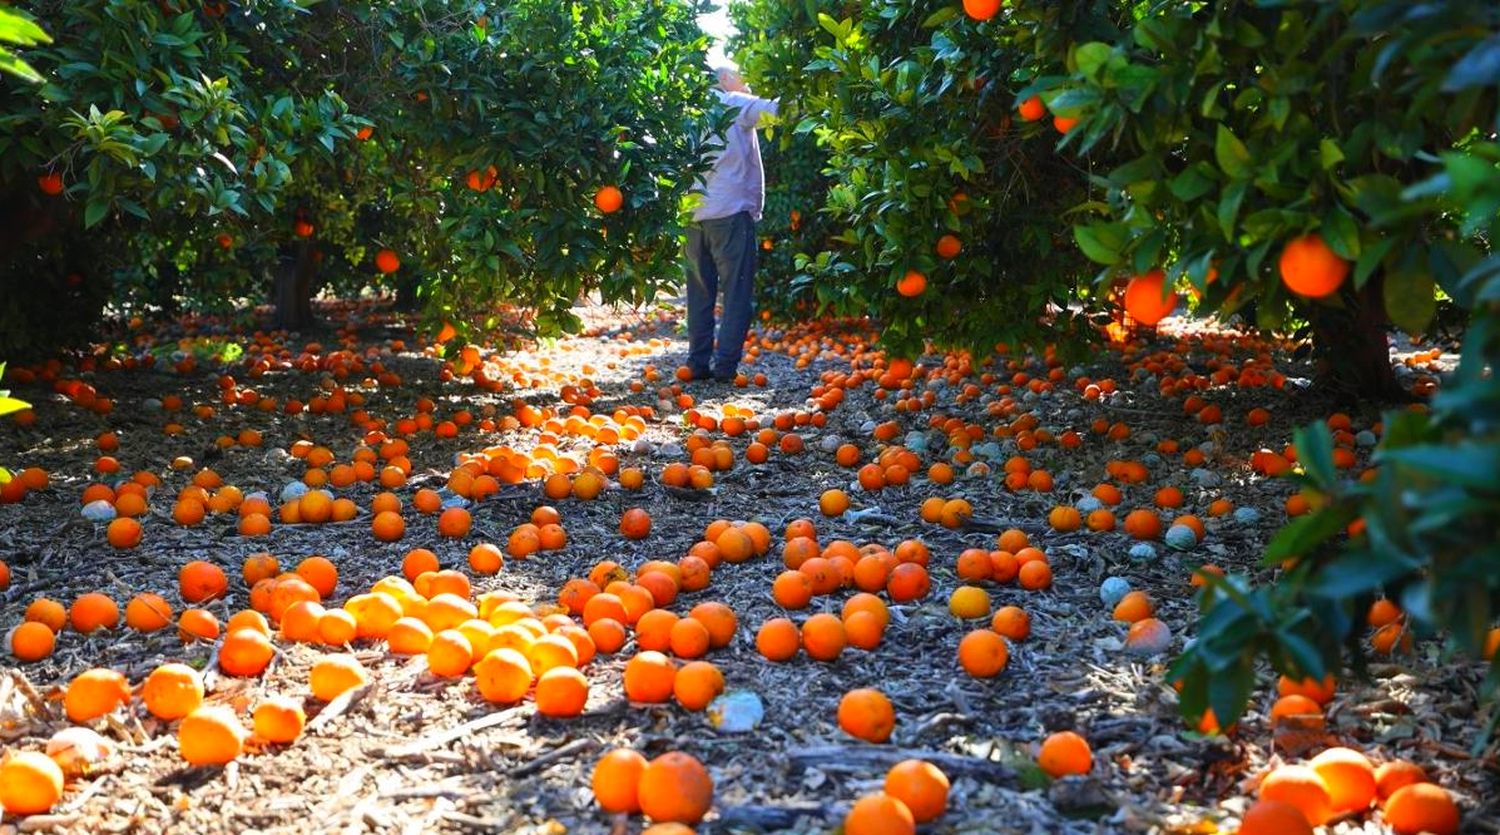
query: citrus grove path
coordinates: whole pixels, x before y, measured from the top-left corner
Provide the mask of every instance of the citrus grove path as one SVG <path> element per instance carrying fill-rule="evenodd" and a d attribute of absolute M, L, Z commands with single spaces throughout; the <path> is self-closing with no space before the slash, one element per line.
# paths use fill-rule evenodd
<path fill-rule="evenodd" d="M 1364 466 L 1378 414 L 1340 412 L 1294 389 L 1310 372 L 1283 345 L 1170 320 L 1154 341 L 1102 348 L 1077 365 L 1021 353 L 887 362 L 862 326 L 764 328 L 751 351 L 745 385 L 675 382 L 684 353 L 674 309 L 644 313 L 585 308 L 585 335 L 513 351 L 462 350 L 441 361 L 432 344 L 373 307 L 340 305 L 322 313 L 361 324 L 336 334 L 239 336 L 210 321 L 156 340 L 142 330 L 125 334 L 128 354 L 15 369 L 7 381 L 36 411 L 0 428 L 0 463 L 21 474 L 0 505 L 0 557 L 8 566 L 0 633 L 33 619 L 57 632 L 51 653 L 21 664 L 8 637 L 0 690 L 0 745 L 10 752 L 54 750 L 74 772 L 51 812 L 0 822 L 0 830 L 82 832 L 641 832 L 645 818 L 606 813 L 595 800 L 623 793 L 651 808 L 692 807 L 703 787 L 695 767 L 670 758 L 638 794 L 629 757 L 594 784 L 595 765 L 612 749 L 692 755 L 712 778 L 711 807 L 698 832 L 828 831 L 902 759 L 925 759 L 948 777 L 947 809 L 924 827 L 931 832 L 1213 831 L 1234 826 L 1266 768 L 1351 743 L 1377 761 L 1411 759 L 1458 798 L 1468 832 L 1495 829 L 1495 763 L 1469 759 L 1477 669 L 1441 663 L 1426 645 L 1374 658 L 1368 681 L 1349 675 L 1272 729 L 1275 675 L 1265 672 L 1247 717 L 1226 737 L 1184 724 L 1163 673 L 1195 621 L 1198 566 L 1257 574 L 1264 543 L 1304 499 L 1278 478 L 1293 425 L 1327 418 L 1351 467 Z M 176 698 L 141 684 L 166 662 L 185 662 L 220 725 L 165 718 Z M 214 734 L 285 728 L 300 706 L 307 724 L 288 745 Z M 1055 750 L 1038 765 L 1038 742 L 1074 730 L 1090 752 Z M 1452 359 L 1417 345 L 1403 349 L 1408 376 Z M 549 673 L 516 703 L 513 658 Z M 1373 811 L 1339 831 L 1386 831 Z M 228 764 L 192 766 L 227 747 Z M 119 672 L 72 684 L 94 667 Z"/>

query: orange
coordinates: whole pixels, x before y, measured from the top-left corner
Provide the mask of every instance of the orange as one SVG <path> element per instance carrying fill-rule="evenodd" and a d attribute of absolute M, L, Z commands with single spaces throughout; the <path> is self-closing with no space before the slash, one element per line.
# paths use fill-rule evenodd
<path fill-rule="evenodd" d="M 0 761 L 0 808 L 12 815 L 23 816 L 47 812 L 60 801 L 63 792 L 64 775 L 61 769 L 53 759 L 41 753 L 30 751 L 14 751 Z"/>
<path fill-rule="evenodd" d="M 945 810 L 951 782 L 940 768 L 921 759 L 907 759 L 898 763 L 887 772 L 884 783 L 885 793 L 905 803 L 916 823 L 925 823 L 942 815 Z"/>
<path fill-rule="evenodd" d="M 913 297 L 921 295 L 927 287 L 927 278 L 923 273 L 910 269 L 898 282 L 896 288 L 900 296 Z"/>
<path fill-rule="evenodd" d="M 220 647 L 219 662 L 220 669 L 228 675 L 241 676 L 257 676 L 264 670 L 274 655 L 275 651 L 267 635 L 254 629 L 241 628 L 229 630 Z"/>
<path fill-rule="evenodd" d="M 491 543 L 478 543 L 471 548 L 468 557 L 469 566 L 477 574 L 493 575 L 499 572 L 503 566 L 503 557 L 499 547 Z"/>
<path fill-rule="evenodd" d="M 459 677 L 467 672 L 473 660 L 474 649 L 469 639 L 456 629 L 443 629 L 435 634 L 427 652 L 428 669 L 435 675 L 441 677 Z"/>
<path fill-rule="evenodd" d="M 832 661 L 837 659 L 846 645 L 847 639 L 843 623 L 837 616 L 826 613 L 820 613 L 812 616 L 805 621 L 801 629 L 801 642 L 810 658 L 821 661 Z"/>
<path fill-rule="evenodd" d="M 1057 532 L 1066 533 L 1078 530 L 1083 521 L 1080 512 L 1075 508 L 1068 506 L 1056 506 L 1050 512 L 1048 518 L 1049 525 Z"/>
<path fill-rule="evenodd" d="M 1319 827 L 1332 816 L 1333 811 L 1327 786 L 1320 775 L 1310 767 L 1301 765 L 1284 765 L 1272 771 L 1261 783 L 1258 795 L 1261 800 L 1274 800 L 1284 802 L 1298 809 L 1309 824 Z"/>
<path fill-rule="evenodd" d="M 591 779 L 592 791 L 599 806 L 607 812 L 614 813 L 634 814 L 640 811 L 638 788 L 641 775 L 647 764 L 646 758 L 634 750 L 619 748 L 606 753 L 596 764 Z"/>
<path fill-rule="evenodd" d="M 908 602 L 920 599 L 926 596 L 930 590 L 930 578 L 926 569 L 920 564 L 913 562 L 904 562 L 894 567 L 890 572 L 886 587 L 887 593 L 894 602 Z"/>
<path fill-rule="evenodd" d="M 700 658 L 710 649 L 711 637 L 708 627 L 694 617 L 680 619 L 672 625 L 669 635 L 669 643 L 672 653 L 679 658 Z"/>
<path fill-rule="evenodd" d="M 1126 533 L 1139 540 L 1151 540 L 1158 539 L 1161 535 L 1161 520 L 1153 510 L 1139 509 L 1128 513 L 1124 521 L 1124 526 Z"/>
<path fill-rule="evenodd" d="M 840 489 L 831 489 L 822 493 L 819 500 L 819 507 L 824 516 L 835 517 L 840 516 L 848 510 L 850 503 L 849 495 Z"/>
<path fill-rule="evenodd" d="M 623 677 L 624 691 L 631 702 L 658 703 L 667 701 L 672 696 L 677 669 L 671 660 L 659 651 L 647 650 L 639 653 L 630 659 L 625 666 Z"/>
<path fill-rule="evenodd" d="M 1405 760 L 1393 760 L 1382 764 L 1375 771 L 1376 784 L 1378 797 L 1383 802 L 1402 787 L 1416 783 L 1429 782 L 1426 773 L 1420 766 Z"/>
<path fill-rule="evenodd" d="M 689 613 L 689 617 L 700 622 L 708 629 L 711 648 L 717 649 L 728 646 L 737 630 L 738 621 L 734 611 L 724 603 L 716 601 L 705 601 L 694 606 Z"/>
<path fill-rule="evenodd" d="M 1322 777 L 1327 788 L 1335 816 L 1350 812 L 1361 812 L 1370 806 L 1376 796 L 1376 783 L 1374 767 L 1362 753 L 1346 747 L 1337 747 L 1324 750 L 1307 764 Z"/>
<path fill-rule="evenodd" d="M 587 702 L 589 683 L 582 673 L 571 667 L 559 666 L 549 670 L 541 676 L 536 685 L 535 700 L 537 711 L 545 716 L 560 718 L 576 716 L 582 712 Z"/>
<path fill-rule="evenodd" d="M 912 835 L 916 832 L 913 813 L 903 801 L 885 792 L 878 792 L 862 796 L 852 806 L 843 821 L 843 835 Z M 966 5 L 973 0 L 965 0 Z"/>
<path fill-rule="evenodd" d="M 1248 809 L 1243 817 L 1238 831 L 1240 835 L 1313 835 L 1313 828 L 1306 820 L 1299 809 L 1287 803 L 1271 800 L 1261 800 Z"/>
<path fill-rule="evenodd" d="M 235 759 L 241 753 L 247 733 L 233 711 L 228 706 L 206 705 L 198 708 L 183 719 L 178 730 L 179 751 L 184 760 L 193 766 L 214 765 L 223 765 Z"/>
<path fill-rule="evenodd" d="M 1051 734 L 1043 742 L 1038 753 L 1037 765 L 1053 779 L 1068 775 L 1086 774 L 1092 769 L 1093 759 L 1091 748 L 1084 738 L 1072 731 L 1064 731 Z"/>
<path fill-rule="evenodd" d="M 184 717 L 202 704 L 204 696 L 204 688 L 201 679 L 196 670 L 182 663 L 168 663 L 157 667 L 147 676 L 143 684 L 141 694 L 143 702 L 151 714 L 162 720 L 171 721 Z"/>
<path fill-rule="evenodd" d="M 956 588 L 950 597 L 949 605 L 950 613 L 961 619 L 975 619 L 989 616 L 991 608 L 991 601 L 988 592 L 979 587 L 966 585 Z"/>
<path fill-rule="evenodd" d="M 179 637 L 184 643 L 194 640 L 216 640 L 220 633 L 220 626 L 216 618 L 212 613 L 200 608 L 190 608 L 183 611 L 178 620 Z"/>
<path fill-rule="evenodd" d="M 460 507 L 450 507 L 442 512 L 438 521 L 438 532 L 441 536 L 449 538 L 461 538 L 468 535 L 472 524 L 472 518 L 468 510 Z"/>
<path fill-rule="evenodd" d="M 1161 270 L 1153 270 L 1132 278 L 1127 285 L 1124 298 L 1126 312 L 1138 323 L 1147 326 L 1153 326 L 1170 314 L 1175 308 L 1178 300 L 1175 293 L 1168 293 L 1165 273 Z"/>
<path fill-rule="evenodd" d="M 405 534 L 405 521 L 399 512 L 388 510 L 375 513 L 371 525 L 372 534 L 377 540 L 385 542 L 393 542 L 402 539 Z"/>
<path fill-rule="evenodd" d="M 297 740 L 301 735 L 305 726 L 306 717 L 300 702 L 287 697 L 278 696 L 271 697 L 257 705 L 252 712 L 253 728 L 255 735 L 269 743 L 278 744 L 288 744 Z"/>
<path fill-rule="evenodd" d="M 945 234 L 939 238 L 935 248 L 936 253 L 942 258 L 946 260 L 950 260 L 957 257 L 961 252 L 963 247 L 962 242 L 957 236 L 950 234 Z"/>
<path fill-rule="evenodd" d="M 986 629 L 980 629 L 969 632 L 960 642 L 958 648 L 958 659 L 960 664 L 967 673 L 976 678 L 990 678 L 1002 672 L 1007 664 L 1009 649 L 1004 638 L 994 631 Z"/>
<path fill-rule="evenodd" d="M 184 565 L 179 571 L 178 576 L 181 596 L 187 603 L 199 603 L 216 599 L 223 596 L 227 590 L 228 581 L 223 570 L 216 565 L 202 560 L 195 560 Z"/>
<path fill-rule="evenodd" d="M 1013 641 L 1022 641 L 1029 637 L 1030 631 L 1030 622 L 1029 617 L 1025 611 L 1019 607 L 1013 606 L 1005 606 L 995 612 L 991 622 L 991 628 L 999 634 Z"/>
<path fill-rule="evenodd" d="M 1269 718 L 1273 726 L 1288 718 L 1301 719 L 1302 723 L 1321 727 L 1323 716 L 1321 707 L 1314 701 L 1304 696 L 1294 694 L 1278 698 L 1273 705 L 1269 714 Z"/>
<path fill-rule="evenodd" d="M 856 738 L 869 742 L 882 743 L 888 740 L 894 728 L 896 720 L 893 706 L 888 698 L 880 691 L 872 688 L 861 688 L 849 691 L 841 698 L 837 713 L 838 724 L 845 732 Z"/>
<path fill-rule="evenodd" d="M 1029 122 L 1039 120 L 1046 114 L 1046 108 L 1039 95 L 1034 95 L 1018 104 L 1018 112 L 1022 119 Z"/>
<path fill-rule="evenodd" d="M 322 656 L 312 666 L 309 678 L 309 685 L 314 697 L 320 701 L 329 702 L 346 692 L 364 686 L 369 680 L 369 675 L 361 663 L 353 655 L 341 653 Z"/>
<path fill-rule="evenodd" d="M 36 621 L 25 621 L 10 632 L 10 651 L 15 658 L 23 663 L 37 661 L 50 656 L 55 647 L 55 634 L 47 625 Z"/>
<path fill-rule="evenodd" d="M 160 630 L 171 623 L 173 614 L 170 604 L 160 596 L 150 593 L 141 593 L 131 599 L 127 605 L 125 615 L 125 622 L 127 626 L 138 631 L 147 632 Z"/>
<path fill-rule="evenodd" d="M 103 668 L 93 668 L 78 674 L 68 685 L 64 699 L 65 710 L 69 719 L 74 722 L 86 722 L 109 713 L 120 705 L 128 702 L 130 698 L 130 687 L 124 676 L 116 671 Z"/>
<path fill-rule="evenodd" d="M 408 552 L 403 559 L 402 566 L 402 574 L 410 581 L 415 581 L 417 577 L 426 572 L 437 572 L 440 568 L 438 557 L 431 551 L 424 548 L 416 548 Z"/>
<path fill-rule="evenodd" d="M 801 637 L 798 628 L 791 620 L 784 618 L 774 618 L 763 623 L 756 635 L 756 647 L 762 656 L 773 662 L 787 661 L 794 657 L 800 648 Z"/>
<path fill-rule="evenodd" d="M 396 654 L 407 655 L 425 654 L 430 647 L 433 636 L 433 632 L 424 621 L 415 617 L 401 617 L 392 626 L 386 637 L 389 651 Z"/>
<path fill-rule="evenodd" d="M 143 534 L 141 524 L 134 519 L 127 517 L 118 517 L 110 521 L 106 529 L 106 538 L 109 544 L 118 549 L 129 549 L 138 546 L 142 539 Z"/>
<path fill-rule="evenodd" d="M 628 539 L 633 539 L 637 540 L 645 538 L 650 532 L 652 520 L 648 512 L 640 508 L 630 508 L 623 513 L 620 519 L 619 527 L 620 533 Z"/>
<path fill-rule="evenodd" d="M 1017 576 L 1020 587 L 1030 590 L 1039 590 L 1049 588 L 1052 580 L 1052 572 L 1047 562 L 1043 560 L 1030 560 L 1020 566 Z"/>
<path fill-rule="evenodd" d="M 712 805 L 714 786 L 710 774 L 700 761 L 688 754 L 674 751 L 663 754 L 650 761 L 641 772 L 638 787 L 638 797 L 641 811 L 654 822 L 672 822 L 693 825 L 701 821 Z"/>
<path fill-rule="evenodd" d="M 36 622 L 47 626 L 49 630 L 55 633 L 61 631 L 68 622 L 69 616 L 69 611 L 56 601 L 48 598 L 38 598 L 26 607 L 23 618 L 27 622 Z"/>
<path fill-rule="evenodd" d="M 1113 609 L 1113 620 L 1133 623 L 1140 621 L 1153 615 L 1153 605 L 1144 591 L 1130 591 L 1123 596 Z"/>
<path fill-rule="evenodd" d="M 613 185 L 605 185 L 596 192 L 594 199 L 595 206 L 602 214 L 611 214 L 618 211 L 623 205 L 623 194 L 620 189 Z"/>
<path fill-rule="evenodd" d="M 806 607 L 813 597 L 813 584 L 809 576 L 801 571 L 789 569 L 780 573 L 772 584 L 772 597 L 783 609 L 801 609 Z"/>
<path fill-rule="evenodd" d="M 708 661 L 694 661 L 687 664 L 677 672 L 673 685 L 673 694 L 679 704 L 686 709 L 696 711 L 705 709 L 715 698 L 724 692 L 725 686 L 724 676 L 717 666 Z M 697 623 L 689 618 L 681 623 Z"/>
<path fill-rule="evenodd" d="M 1349 263 L 1332 252 L 1321 236 L 1314 233 L 1294 238 L 1285 245 L 1278 263 L 1282 281 L 1289 290 L 1300 295 L 1315 298 L 1326 297 L 1336 292 L 1347 278 L 1350 267 Z"/>
<path fill-rule="evenodd" d="M 519 650 L 504 647 L 490 651 L 474 665 L 475 680 L 477 688 L 483 698 L 492 703 L 512 704 L 520 701 L 531 687 L 534 680 L 531 663 Z"/>
<path fill-rule="evenodd" d="M 119 612 L 117 604 L 110 598 L 100 593 L 92 592 L 78 596 L 73 603 L 69 611 L 69 620 L 74 630 L 86 634 L 100 628 L 113 630 L 119 623 Z"/>
<path fill-rule="evenodd" d="M 296 573 L 317 591 L 320 597 L 325 599 L 331 597 L 336 589 L 338 572 L 336 567 L 331 561 L 324 557 L 315 555 L 302 560 L 296 568 Z"/>
<path fill-rule="evenodd" d="M 1419 833 L 1431 833 L 1435 835 L 1451 835 L 1459 831 L 1460 814 L 1449 792 L 1439 786 L 1431 783 L 1414 783 L 1398 790 L 1386 800 L 1383 810 L 1384 822 L 1393 828 L 1398 835 L 1415 835 Z"/>
<path fill-rule="evenodd" d="M 609 654 L 616 652 L 624 645 L 627 637 L 626 630 L 622 622 L 614 618 L 604 617 L 595 620 L 587 626 L 587 632 L 593 641 L 598 652 Z"/>

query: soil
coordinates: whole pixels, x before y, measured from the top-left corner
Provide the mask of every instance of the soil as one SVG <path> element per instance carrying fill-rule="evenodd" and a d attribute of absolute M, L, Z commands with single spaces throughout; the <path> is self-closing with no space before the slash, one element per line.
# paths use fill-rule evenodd
<path fill-rule="evenodd" d="M 710 654 L 732 689 L 754 692 L 764 705 L 764 719 L 752 733 L 722 734 L 703 712 L 625 702 L 620 675 L 632 645 L 585 668 L 592 688 L 585 715 L 566 721 L 538 716 L 530 703 L 500 709 L 481 700 L 471 679 L 435 679 L 421 657 L 405 659 L 363 642 L 352 650 L 373 674 L 373 686 L 329 707 L 305 698 L 312 729 L 293 746 L 256 748 L 225 768 L 184 768 L 172 729 L 135 704 L 92 725 L 118 744 L 118 755 L 72 785 L 51 815 L 0 822 L 0 832 L 407 832 L 636 833 L 645 822 L 601 813 L 589 788 L 593 762 L 611 747 L 688 751 L 710 767 L 716 807 L 699 832 L 833 832 L 856 797 L 880 787 L 887 766 L 912 755 L 932 759 L 953 780 L 947 813 L 922 832 L 1209 832 L 1232 823 L 1266 767 L 1338 739 L 1384 757 L 1412 758 L 1461 800 L 1465 832 L 1500 831 L 1495 751 L 1469 756 L 1484 720 L 1476 704 L 1482 668 L 1440 656 L 1436 643 L 1373 665 L 1369 680 L 1343 680 L 1322 735 L 1273 735 L 1264 717 L 1275 692 L 1269 669 L 1250 713 L 1228 739 L 1187 732 L 1163 673 L 1171 656 L 1140 658 L 1124 651 L 1125 627 L 1100 600 L 1100 581 L 1113 574 L 1150 593 L 1179 651 L 1197 613 L 1190 573 L 1201 561 L 1256 574 L 1264 545 L 1284 520 L 1288 484 L 1255 476 L 1244 462 L 1255 448 L 1283 448 L 1294 425 L 1327 416 L 1331 405 L 1298 386 L 1312 369 L 1280 344 L 1273 364 L 1292 379 L 1285 389 L 1217 387 L 1207 396 L 1225 412 L 1222 428 L 1207 431 L 1149 379 L 1130 380 L 1119 350 L 1100 350 L 1080 370 L 1121 383 L 1118 394 L 1091 401 L 1065 382 L 1044 395 L 1016 395 L 1046 429 L 1084 433 L 1079 451 L 1046 444 L 1027 455 L 1055 476 L 1052 493 L 1008 492 L 995 476 L 963 477 L 943 488 L 918 475 L 907 485 L 869 493 L 820 446 L 829 434 L 858 443 L 873 458 L 868 422 L 900 418 L 904 430 L 927 429 L 930 414 L 956 415 L 988 428 L 990 395 L 954 402 L 964 385 L 937 387 L 935 408 L 901 416 L 867 384 L 850 391 L 822 428 L 800 427 L 808 451 L 750 466 L 742 457 L 748 438 L 733 438 L 737 463 L 710 490 L 692 495 L 660 486 L 661 445 L 684 441 L 680 410 L 648 384 L 639 394 L 627 387 L 653 364 L 667 381 L 686 357 L 677 310 L 628 312 L 585 305 L 586 335 L 495 355 L 513 384 L 494 394 L 461 377 L 444 382 L 442 361 L 391 341 L 418 342 L 398 318 L 367 308 L 347 333 L 315 335 L 325 347 L 375 352 L 404 382 L 368 391 L 368 411 L 390 422 L 414 414 L 419 396 L 434 398 L 438 417 L 491 405 L 507 415 L 512 398 L 559 406 L 557 374 L 597 384 L 596 414 L 629 403 L 658 409 L 644 436 L 657 454 L 619 446 L 622 465 L 639 464 L 649 477 L 637 493 L 613 485 L 595 501 L 561 500 L 567 548 L 507 563 L 499 575 L 475 577 L 475 592 L 505 589 L 534 604 L 552 604 L 562 584 L 606 558 L 632 568 L 651 558 L 677 560 L 715 518 L 762 520 L 779 543 L 768 556 L 716 569 L 707 590 L 682 596 L 670 607 L 681 613 L 704 599 L 728 602 L 740 620 L 733 643 Z M 362 508 L 353 522 L 274 526 L 268 537 L 242 538 L 229 514 L 186 528 L 171 521 L 171 498 L 205 464 L 243 490 L 276 494 L 306 468 L 285 450 L 306 437 L 346 460 L 364 436 L 346 415 L 292 415 L 220 404 L 220 372 L 244 377 L 243 360 L 182 375 L 171 370 L 172 340 L 206 355 L 237 339 L 203 322 L 154 334 L 163 358 L 153 369 L 77 371 L 64 366 L 62 379 L 84 379 L 115 402 L 107 417 L 83 410 L 43 383 L 16 388 L 36 409 L 34 427 L 0 426 L 0 463 L 47 468 L 52 486 L 0 509 L 0 554 L 15 574 L 0 600 L 0 633 L 17 624 L 31 599 L 105 591 L 122 604 L 138 591 L 160 592 L 180 611 L 176 572 L 189 559 L 215 561 L 232 577 L 228 597 L 209 605 L 222 619 L 249 604 L 238 570 L 246 555 L 270 550 L 286 568 L 312 553 L 328 556 L 340 569 L 336 603 L 395 572 L 410 548 L 431 548 L 447 567 L 462 567 L 473 543 L 504 540 L 544 499 L 536 481 L 508 487 L 472 507 L 475 525 L 466 539 L 440 538 L 434 520 L 407 510 L 407 535 L 395 544 L 375 540 L 369 522 L 370 483 L 337 490 Z M 886 544 L 918 537 L 931 548 L 932 593 L 919 602 L 891 606 L 892 622 L 876 652 L 847 651 L 835 662 L 768 663 L 755 651 L 755 629 L 783 612 L 769 596 L 785 524 L 802 516 L 815 520 L 819 538 Z M 34 750 L 64 726 L 59 692 L 81 669 L 112 666 L 137 684 L 156 664 L 179 659 L 206 670 L 211 700 L 243 708 L 272 693 L 306 697 L 308 668 L 324 649 L 285 641 L 267 674 L 250 680 L 216 674 L 213 643 L 182 644 L 171 629 L 149 634 L 125 629 L 85 636 L 65 630 L 53 657 L 0 672 L 0 744 Z M 1050 557 L 1055 583 L 1045 592 L 992 585 L 993 606 L 1020 605 L 1032 616 L 1032 637 L 1013 645 L 1008 668 L 994 680 L 971 679 L 955 663 L 958 640 L 971 628 L 948 612 L 956 556 L 967 547 L 994 548 L 996 529 L 1019 527 Z M 1120 517 L 1166 483 L 1178 485 L 1209 531 L 1197 550 L 1138 561 L 1124 532 L 1056 534 L 1045 523 L 1050 507 L 1083 498 L 1117 457 L 1147 461 L 1152 482 L 1126 487 Z M 763 418 L 805 408 L 821 372 L 849 369 L 849 343 L 864 327 L 849 330 L 813 333 L 768 326 L 756 339 L 772 341 L 745 368 L 768 375 L 766 386 L 692 382 L 684 388 L 708 414 L 731 402 Z M 138 548 L 118 552 L 79 511 L 79 493 L 94 479 L 95 437 L 116 431 L 125 474 L 145 468 L 163 477 Z M 537 444 L 536 429 L 484 432 L 470 426 L 449 440 L 424 432 L 411 439 L 412 476 L 397 495 L 444 484 L 457 455 L 503 444 L 524 450 Z M 899 722 L 888 745 L 862 744 L 840 731 L 835 714 L 840 695 L 855 687 L 878 687 L 894 701 Z M 1093 744 L 1092 774 L 1050 782 L 1033 764 L 1034 744 L 1057 729 L 1077 729 Z M 275 370 L 247 383 L 265 397 L 311 399 L 326 371 Z M 1164 439 L 1217 444 L 1207 466 L 1219 484 L 1204 488 L 1175 459 L 1152 451 Z M 1207 326 L 1183 322 L 1157 345 L 1208 374 Z M 921 522 L 917 507 L 930 495 L 968 498 L 976 518 L 960 530 Z M 158 400 L 170 394 L 218 407 L 208 420 L 179 412 L 185 433 L 167 436 Z M 646 540 L 624 540 L 617 522 L 627 507 L 645 507 L 655 522 Z M 850 491 L 854 511 L 834 520 L 818 515 L 818 495 L 832 486 Z M 264 432 L 263 447 L 217 449 L 215 439 L 251 426 Z M 1260 512 L 1255 523 L 1205 514 L 1218 497 Z M 1128 424 L 1131 437 L 1114 442 L 1087 430 L 1096 417 Z M 1385 831 L 1374 814 L 1330 831 Z M 1244 415 L 1256 405 L 1271 409 L 1269 425 L 1248 428 Z M 791 617 L 839 609 L 844 590 Z M 1379 419 L 1373 404 L 1352 416 L 1358 429 Z M 294 357 L 311 339 L 287 336 Z M 341 321 L 342 309 L 318 311 L 323 321 Z M 192 457 L 191 469 L 169 468 L 177 456 Z"/>

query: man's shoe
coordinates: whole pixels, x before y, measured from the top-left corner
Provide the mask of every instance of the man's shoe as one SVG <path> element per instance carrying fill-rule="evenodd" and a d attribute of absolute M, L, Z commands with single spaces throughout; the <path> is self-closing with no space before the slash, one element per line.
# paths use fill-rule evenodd
<path fill-rule="evenodd" d="M 695 381 L 701 381 L 711 379 L 713 375 L 710 369 L 706 367 L 700 368 L 689 367 L 690 375 L 690 380 Z"/>
<path fill-rule="evenodd" d="M 737 370 L 722 371 L 718 369 L 714 369 L 712 377 L 717 381 L 724 382 L 731 382 L 737 377 Z"/>

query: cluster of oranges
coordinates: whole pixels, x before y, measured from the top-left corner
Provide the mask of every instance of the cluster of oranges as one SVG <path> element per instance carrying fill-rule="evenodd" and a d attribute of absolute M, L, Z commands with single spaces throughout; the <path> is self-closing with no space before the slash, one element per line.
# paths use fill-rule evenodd
<path fill-rule="evenodd" d="M 1384 823 L 1400 835 L 1452 835 L 1459 831 L 1460 813 L 1448 791 L 1430 782 L 1420 766 L 1398 758 L 1375 765 L 1364 753 L 1344 746 L 1326 749 L 1303 764 L 1284 764 L 1270 771 L 1260 781 L 1257 802 L 1245 813 L 1240 830 L 1243 835 L 1310 835 L 1316 828 L 1337 818 L 1365 815 L 1373 805 L 1380 807 Z"/>

